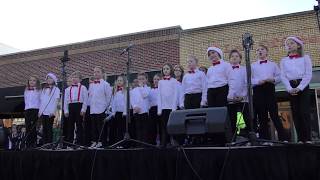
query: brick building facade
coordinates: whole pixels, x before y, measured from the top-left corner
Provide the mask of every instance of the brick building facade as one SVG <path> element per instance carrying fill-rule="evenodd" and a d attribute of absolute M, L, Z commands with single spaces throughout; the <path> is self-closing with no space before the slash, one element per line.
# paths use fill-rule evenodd
<path fill-rule="evenodd" d="M 201 65 L 210 66 L 206 54 L 207 47 L 213 45 L 220 47 L 224 52 L 226 58 L 229 51 L 234 48 L 242 50 L 242 46 L 241 37 L 243 33 L 248 32 L 252 33 L 255 45 L 262 42 L 269 47 L 269 55 L 274 61 L 279 61 L 281 57 L 285 56 L 285 52 L 283 44 L 285 38 L 289 35 L 297 35 L 301 37 L 305 43 L 305 51 L 311 55 L 314 66 L 320 66 L 319 46 L 320 44 L 320 33 L 318 29 L 316 15 L 312 10 L 296 13 L 264 18 L 226 24 L 184 30 L 179 26 L 160 29 L 124 35 L 78 43 L 23 52 L 0 56 L 0 116 L 2 112 L 19 111 L 24 102 L 5 101 L 5 96 L 21 95 L 28 76 L 34 74 L 43 79 L 48 72 L 56 73 L 60 79 L 61 64 L 60 59 L 63 55 L 63 50 L 69 50 L 70 60 L 67 64 L 67 74 L 71 73 L 75 70 L 79 70 L 85 78 L 92 76 L 92 69 L 96 66 L 101 66 L 105 68 L 107 75 L 115 75 L 124 73 L 126 68 L 127 56 L 120 56 L 120 52 L 131 43 L 136 44 L 132 50 L 133 72 L 144 72 L 159 71 L 164 63 L 179 64 L 186 65 L 186 60 L 188 55 L 194 55 L 199 58 Z M 255 51 L 251 51 L 251 59 L 254 60 Z M 18 102 L 20 107 L 15 107 Z"/>
<path fill-rule="evenodd" d="M 249 32 L 253 35 L 253 39 L 255 43 L 253 49 L 255 49 L 257 44 L 260 43 L 266 44 L 269 48 L 269 56 L 274 60 L 278 62 L 286 53 L 284 47 L 284 41 L 287 36 L 292 35 L 296 35 L 301 37 L 305 44 L 305 51 L 310 54 L 313 60 L 313 66 L 320 66 L 320 33 L 318 28 L 317 19 L 314 11 L 305 11 L 296 13 L 270 17 L 239 22 L 185 30 L 181 31 L 180 42 L 180 63 L 185 65 L 188 55 L 194 55 L 199 58 L 200 64 L 207 66 L 211 63 L 207 59 L 206 51 L 207 47 L 213 45 L 221 48 L 224 52 L 225 57 L 227 57 L 229 51 L 235 48 L 243 52 L 242 41 L 242 36 L 245 32 Z M 251 60 L 255 60 L 255 51 L 253 50 L 251 54 Z"/>

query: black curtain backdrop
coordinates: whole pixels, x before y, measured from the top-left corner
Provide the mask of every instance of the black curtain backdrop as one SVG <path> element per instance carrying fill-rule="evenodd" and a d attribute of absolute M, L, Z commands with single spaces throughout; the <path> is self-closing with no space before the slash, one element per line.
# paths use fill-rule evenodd
<path fill-rule="evenodd" d="M 222 179 L 238 180 L 242 179 L 249 180 L 299 180 L 303 179 L 310 180 L 320 180 L 320 146 L 302 146 L 237 148 L 231 150 Z M 140 150 L 98 150 L 93 179 L 98 180 L 187 180 L 196 180 L 197 178 L 189 167 L 181 150 L 172 149 L 166 150 L 138 149 Z M 77 151 L 28 151 L 20 152 L 0 151 L 0 180 L 52 180 L 90 180 L 92 160 L 94 154 L 94 150 L 81 150 Z M 195 169 L 199 174 L 203 180 L 215 180 L 219 178 L 227 150 L 224 148 L 205 149 L 207 148 L 197 148 L 193 149 L 186 149 L 185 151 Z"/>

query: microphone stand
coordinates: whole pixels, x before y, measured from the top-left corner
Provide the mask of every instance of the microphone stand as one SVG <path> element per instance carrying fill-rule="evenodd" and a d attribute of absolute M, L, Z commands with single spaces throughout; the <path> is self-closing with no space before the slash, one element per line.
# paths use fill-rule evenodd
<path fill-rule="evenodd" d="M 133 44 L 130 44 L 128 47 L 121 52 L 120 56 L 124 54 L 125 53 L 127 53 L 127 62 L 126 77 L 127 81 L 126 92 L 126 112 L 127 110 L 126 117 L 126 126 L 124 138 L 118 142 L 117 142 L 109 147 L 112 148 L 116 148 L 124 144 L 130 143 L 130 142 L 147 147 L 156 148 L 157 148 L 156 146 L 148 143 L 130 138 L 129 129 L 129 122 L 131 122 L 130 102 L 130 88 L 129 84 L 130 78 L 130 73 L 131 59 L 131 55 L 130 51 L 133 46 Z"/>
<path fill-rule="evenodd" d="M 319 30 L 320 32 L 320 20 L 319 16 L 320 8 L 320 0 L 315 0 L 319 3 L 318 4 L 317 6 L 314 6 L 314 10 L 316 13 L 317 21 Z"/>
<path fill-rule="evenodd" d="M 253 97 L 253 91 L 251 79 L 251 71 L 250 52 L 251 48 L 252 50 L 253 42 L 252 35 L 249 33 L 244 33 L 242 37 L 242 44 L 245 52 L 246 70 L 247 80 L 247 84 L 249 111 L 249 117 L 248 121 L 250 128 L 248 138 L 248 140 L 231 143 L 229 145 L 233 146 L 242 145 L 246 145 L 255 146 L 260 144 L 261 143 L 269 143 L 283 145 L 289 144 L 284 142 L 271 140 L 261 139 L 257 139 L 256 134 L 254 130 L 254 118 Z"/>
<path fill-rule="evenodd" d="M 64 139 L 63 132 L 63 127 L 65 122 L 64 109 L 65 97 L 66 81 L 67 77 L 66 76 L 66 72 L 65 70 L 66 64 L 70 59 L 68 56 L 68 50 L 65 50 L 64 53 L 63 57 L 60 58 L 61 64 L 62 62 L 61 71 L 62 76 L 61 89 L 62 96 L 61 103 L 61 116 L 60 114 L 61 122 L 60 131 L 61 133 L 59 137 L 58 141 L 52 143 L 46 144 L 36 149 L 40 149 L 57 150 L 63 149 L 66 147 L 63 145 L 72 146 L 76 148 L 88 149 L 85 147 L 80 145 L 74 144 L 70 142 L 66 142 Z"/>

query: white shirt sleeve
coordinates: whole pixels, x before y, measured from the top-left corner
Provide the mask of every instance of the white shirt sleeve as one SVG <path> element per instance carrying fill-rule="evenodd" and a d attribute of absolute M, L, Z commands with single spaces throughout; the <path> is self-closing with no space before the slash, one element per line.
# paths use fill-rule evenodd
<path fill-rule="evenodd" d="M 292 90 L 292 88 L 288 79 L 286 76 L 284 66 L 284 60 L 283 58 L 280 62 L 281 76 L 282 83 L 284 84 L 286 89 L 288 92 Z"/>
<path fill-rule="evenodd" d="M 274 78 L 275 81 L 275 84 L 278 84 L 281 80 L 281 73 L 279 67 L 276 63 L 274 63 L 275 67 L 275 71 L 274 76 L 275 80 Z"/>
<path fill-rule="evenodd" d="M 64 114 L 68 114 L 69 112 L 68 106 L 70 102 L 69 101 L 70 92 L 69 94 L 69 88 L 66 88 L 65 91 L 64 102 L 64 106 L 63 104 L 64 108 Z"/>
<path fill-rule="evenodd" d="M 256 74 L 255 69 L 255 64 L 251 64 L 251 73 L 252 71 L 251 76 L 252 85 L 255 86 L 259 84 L 259 80 L 257 78 L 255 74 Z"/>
<path fill-rule="evenodd" d="M 161 90 L 162 91 L 161 87 L 162 87 L 161 83 L 162 85 L 161 79 L 158 84 L 158 88 L 157 103 L 157 114 L 160 115 L 161 115 L 162 111 L 161 95 L 162 94 Z"/>
<path fill-rule="evenodd" d="M 205 73 L 201 73 L 202 89 L 202 95 L 201 104 L 202 106 L 206 105 L 207 101 L 207 81 Z"/>
<path fill-rule="evenodd" d="M 183 108 L 184 107 L 185 93 L 185 87 L 186 89 L 185 85 L 186 86 L 185 82 L 186 84 L 185 79 L 185 75 L 182 80 L 181 89 L 181 97 L 180 106 L 179 104 L 180 108 Z"/>
<path fill-rule="evenodd" d="M 81 112 L 84 112 L 85 113 L 87 109 L 88 95 L 88 91 L 86 87 L 82 85 L 81 86 L 81 94 L 83 101 Z"/>
<path fill-rule="evenodd" d="M 312 76 L 312 64 L 311 59 L 309 55 L 305 55 L 304 57 L 305 65 L 305 73 L 302 79 L 302 80 L 297 88 L 301 90 L 301 91 L 305 89 L 306 86 L 310 83 Z"/>
<path fill-rule="evenodd" d="M 106 97 L 105 101 L 107 102 L 107 107 L 105 108 L 108 108 L 110 106 L 112 93 L 112 89 L 110 85 L 108 85 L 110 84 L 106 82 L 105 85 L 105 99 Z"/>

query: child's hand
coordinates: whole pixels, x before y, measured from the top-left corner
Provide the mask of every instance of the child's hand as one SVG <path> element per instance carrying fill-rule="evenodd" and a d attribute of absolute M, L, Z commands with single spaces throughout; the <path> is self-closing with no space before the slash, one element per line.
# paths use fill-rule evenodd
<path fill-rule="evenodd" d="M 66 117 L 69 117 L 69 113 L 64 113 L 65 118 Z"/>
<path fill-rule="evenodd" d="M 234 101 L 239 102 L 241 102 L 243 99 L 243 97 L 236 97 L 235 96 Z"/>
<path fill-rule="evenodd" d="M 80 114 L 80 116 L 85 116 L 86 113 L 81 111 Z"/>
<path fill-rule="evenodd" d="M 266 82 L 275 83 L 275 80 L 272 78 L 268 78 L 270 79 L 265 80 Z"/>
<path fill-rule="evenodd" d="M 48 116 L 50 117 L 54 117 L 56 115 L 52 113 Z"/>
<path fill-rule="evenodd" d="M 141 109 L 142 108 L 136 107 L 133 109 L 134 114 L 135 113 L 140 113 Z"/>
<path fill-rule="evenodd" d="M 264 80 L 262 80 L 257 83 L 260 85 L 261 85 L 267 82 Z"/>
<path fill-rule="evenodd" d="M 295 88 L 294 88 L 290 91 L 289 92 L 290 94 L 294 96 L 295 95 L 297 95 L 300 90 L 301 89 Z"/>

